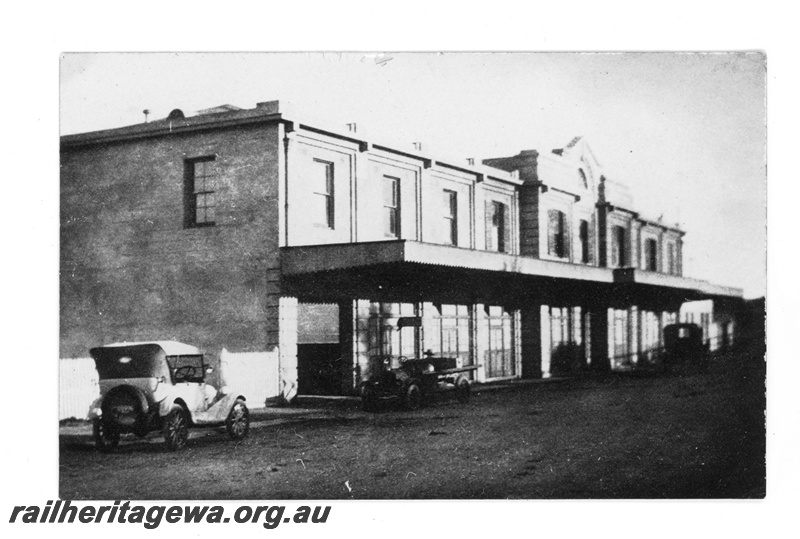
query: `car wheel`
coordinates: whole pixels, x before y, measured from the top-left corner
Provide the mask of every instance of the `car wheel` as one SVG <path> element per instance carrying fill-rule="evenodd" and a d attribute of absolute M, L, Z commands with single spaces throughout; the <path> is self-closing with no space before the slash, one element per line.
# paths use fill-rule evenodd
<path fill-rule="evenodd" d="M 176 404 L 172 408 L 168 414 L 164 419 L 163 431 L 166 445 L 169 450 L 174 451 L 185 447 L 188 439 L 188 420 L 186 412 L 181 406 Z"/>
<path fill-rule="evenodd" d="M 226 429 L 230 437 L 234 440 L 240 440 L 247 436 L 249 429 L 249 412 L 243 400 L 237 399 L 231 409 L 226 420 Z"/>
<path fill-rule="evenodd" d="M 413 383 L 408 386 L 406 391 L 404 401 L 406 409 L 413 411 L 417 410 L 421 407 L 422 403 L 422 392 L 418 384 Z"/>
<path fill-rule="evenodd" d="M 459 402 L 463 404 L 468 402 L 470 398 L 471 387 L 468 379 L 463 376 L 456 380 L 455 388 L 456 390 L 456 396 Z"/>
<path fill-rule="evenodd" d="M 93 435 L 97 449 L 102 452 L 111 452 L 118 445 L 120 438 L 120 432 L 118 428 L 109 422 L 104 421 L 100 418 L 93 420 Z"/>

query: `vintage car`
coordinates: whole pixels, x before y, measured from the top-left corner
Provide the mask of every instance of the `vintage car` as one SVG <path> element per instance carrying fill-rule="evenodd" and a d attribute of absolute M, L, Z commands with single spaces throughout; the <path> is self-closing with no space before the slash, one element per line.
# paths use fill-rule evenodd
<path fill-rule="evenodd" d="M 709 365 L 709 351 L 703 340 L 703 331 L 700 326 L 690 323 L 678 323 L 665 326 L 663 330 L 664 340 L 664 352 L 663 363 L 665 370 L 680 373 L 695 370 L 702 372 L 707 372 Z"/>
<path fill-rule="evenodd" d="M 454 391 L 459 402 L 464 403 L 469 402 L 471 386 L 467 373 L 478 369 L 479 366 L 458 366 L 458 358 L 434 357 L 429 350 L 422 359 L 410 359 L 403 357 L 397 359 L 398 366 L 392 367 L 393 358 L 372 357 L 371 375 L 361 385 L 362 408 L 366 411 L 375 411 L 382 399 L 389 397 L 398 399 L 407 410 L 417 410 L 438 392 Z"/>
<path fill-rule="evenodd" d="M 116 343 L 91 349 L 90 353 L 95 362 L 99 376 L 100 396 L 91 406 L 90 417 L 93 421 L 94 440 L 98 449 L 105 452 L 113 450 L 118 444 L 121 434 L 131 432 L 142 437 L 155 430 L 162 430 L 167 448 L 173 451 L 186 446 L 189 426 L 212 425 L 224 425 L 232 440 L 241 440 L 249 432 L 249 413 L 244 396 L 225 387 L 218 391 L 205 381 L 205 375 L 214 371 L 205 364 L 203 354 L 194 346 L 172 341 L 149 342 Z"/>

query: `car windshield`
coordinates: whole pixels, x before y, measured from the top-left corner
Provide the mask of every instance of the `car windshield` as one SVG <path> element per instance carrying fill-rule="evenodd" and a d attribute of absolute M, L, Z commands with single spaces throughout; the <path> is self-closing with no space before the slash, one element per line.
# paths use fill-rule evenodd
<path fill-rule="evenodd" d="M 89 351 L 95 362 L 100 380 L 112 379 L 162 377 L 168 377 L 168 372 L 163 349 L 158 344 L 143 344 L 143 345 L 99 347 Z"/>
<path fill-rule="evenodd" d="M 173 377 L 173 382 L 177 383 L 182 382 L 203 382 L 204 378 L 204 364 L 202 355 L 178 355 L 174 356 L 167 356 L 167 362 L 172 373 Z"/>

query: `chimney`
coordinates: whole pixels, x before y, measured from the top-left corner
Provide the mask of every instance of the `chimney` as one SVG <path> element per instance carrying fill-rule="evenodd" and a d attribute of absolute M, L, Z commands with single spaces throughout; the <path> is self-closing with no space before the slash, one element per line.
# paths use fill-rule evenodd
<path fill-rule="evenodd" d="M 467 161 L 468 165 L 473 166 L 475 165 L 475 159 L 473 158 L 467 158 Z"/>
<path fill-rule="evenodd" d="M 145 123 L 148 123 L 148 117 L 150 113 L 150 111 L 149 109 L 145 109 L 142 111 L 145 117 Z"/>
<path fill-rule="evenodd" d="M 349 132 L 356 133 L 357 131 L 357 124 L 355 123 L 348 123 L 346 124 Z"/>
<path fill-rule="evenodd" d="M 280 112 L 279 100 L 273 100 L 275 101 L 259 102 L 256 104 L 256 108 L 264 113 L 273 114 Z"/>
<path fill-rule="evenodd" d="M 413 145 L 414 150 L 418 151 L 422 151 L 422 143 L 418 141 L 416 142 L 412 142 L 412 147 Z"/>

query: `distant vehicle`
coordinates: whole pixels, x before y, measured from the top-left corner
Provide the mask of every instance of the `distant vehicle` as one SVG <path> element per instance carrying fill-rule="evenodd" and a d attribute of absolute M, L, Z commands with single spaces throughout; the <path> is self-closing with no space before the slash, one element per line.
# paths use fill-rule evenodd
<path fill-rule="evenodd" d="M 361 386 L 362 406 L 365 411 L 375 411 L 380 401 L 386 397 L 398 398 L 406 409 L 415 410 L 421 407 L 437 392 L 453 390 L 459 402 L 466 403 L 470 399 L 471 384 L 466 373 L 477 369 L 478 365 L 458 367 L 456 358 L 436 358 L 428 351 L 423 359 L 415 359 L 399 358 L 399 367 L 391 368 L 391 358 L 376 358 L 376 364 L 372 374 Z"/>
<path fill-rule="evenodd" d="M 703 332 L 701 327 L 695 324 L 687 323 L 679 323 L 665 326 L 663 330 L 664 340 L 664 366 L 666 370 L 675 370 L 676 367 L 682 370 L 696 368 L 701 372 L 707 372 L 709 361 L 709 351 L 703 340 Z"/>
<path fill-rule="evenodd" d="M 91 349 L 90 353 L 95 362 L 99 374 L 100 398 L 95 401 L 90 409 L 95 443 L 99 451 L 108 452 L 118 445 L 121 434 L 130 432 L 142 437 L 155 430 L 162 430 L 168 450 L 176 450 L 186 446 L 189 426 L 210 425 L 224 425 L 230 437 L 235 440 L 243 439 L 249 432 L 249 412 L 243 395 L 223 388 L 219 391 L 205 382 L 205 375 L 214 371 L 204 363 L 204 357 L 196 347 L 173 341 L 156 341 L 152 342 L 116 343 Z"/>

